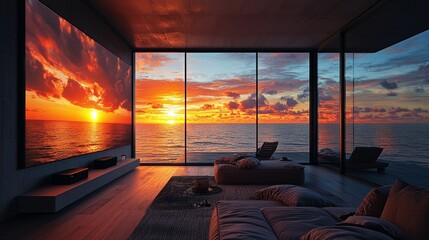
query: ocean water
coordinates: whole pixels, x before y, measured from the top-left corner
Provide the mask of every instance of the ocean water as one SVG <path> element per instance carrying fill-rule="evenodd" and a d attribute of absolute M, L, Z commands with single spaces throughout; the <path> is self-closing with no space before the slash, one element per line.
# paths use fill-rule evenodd
<path fill-rule="evenodd" d="M 27 166 L 50 162 L 75 156 L 131 144 L 131 125 L 120 124 L 28 120 L 26 124 L 26 158 Z M 187 153 L 237 153 L 252 152 L 265 141 L 279 141 L 277 152 L 309 152 L 308 145 L 309 140 L 307 124 L 260 124 L 258 129 L 259 141 L 256 143 L 256 124 L 189 124 L 186 129 L 187 133 L 186 143 L 187 147 Z M 429 168 L 429 124 L 355 124 L 347 126 L 347 140 L 346 149 L 347 153 L 351 153 L 355 146 L 377 146 L 385 148 L 380 158 L 384 160 L 418 164 Z M 173 125 L 163 124 L 136 124 L 136 155 L 143 162 L 173 162 L 183 157 L 185 152 L 185 126 L 178 124 Z M 338 151 L 339 145 L 339 127 L 335 124 L 319 124 L 319 150 L 326 148 Z"/>
<path fill-rule="evenodd" d="M 419 164 L 429 167 L 429 124 L 349 124 L 347 128 L 346 152 L 350 154 L 356 146 L 376 146 L 385 148 L 380 158 L 387 161 L 394 161 Z M 186 141 L 187 153 L 194 153 L 231 152 L 235 153 L 246 152 L 254 152 L 256 148 L 256 124 L 188 124 Z M 185 130 L 184 125 L 148 124 L 136 124 L 136 156 L 140 158 L 142 162 L 172 162 L 179 158 L 183 157 L 185 149 Z M 308 124 L 260 124 L 258 130 L 259 139 L 258 146 L 264 141 L 279 141 L 277 152 L 309 152 L 309 129 Z M 319 150 L 326 148 L 338 151 L 339 147 L 339 126 L 335 124 L 319 124 Z"/>
<path fill-rule="evenodd" d="M 97 123 L 60 121 L 26 120 L 26 166 L 31 166 L 43 163 L 51 162 L 56 160 L 69 158 L 73 156 L 95 152 L 131 144 L 132 139 L 131 130 L 131 125 L 125 124 Z"/>

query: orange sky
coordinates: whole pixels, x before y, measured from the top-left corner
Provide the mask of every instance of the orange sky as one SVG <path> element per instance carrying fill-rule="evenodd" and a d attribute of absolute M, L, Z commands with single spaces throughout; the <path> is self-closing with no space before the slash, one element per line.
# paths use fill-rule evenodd
<path fill-rule="evenodd" d="M 238 80 L 240 87 L 235 89 L 233 88 L 224 89 L 225 85 L 188 83 L 187 96 L 187 123 L 254 123 L 256 116 L 256 95 L 250 91 L 255 88 L 255 84 L 244 80 Z M 184 85 L 182 80 L 156 80 L 144 79 L 136 82 L 136 92 L 145 94 L 136 97 L 136 115 L 137 123 L 183 123 L 184 119 Z M 294 123 L 308 122 L 308 103 L 298 103 L 291 109 L 283 111 L 276 111 L 276 107 L 282 109 L 281 103 L 270 96 L 265 101 L 272 101 L 279 104 L 270 105 L 266 104 L 260 107 L 259 120 L 262 123 L 277 123 L 281 122 Z M 262 103 L 261 98 L 265 98 L 264 95 L 260 95 L 258 100 Z"/>
<path fill-rule="evenodd" d="M 254 72 L 254 68 L 250 63 L 255 60 L 246 55 L 237 57 L 240 59 L 231 59 L 231 55 L 223 62 L 224 55 L 215 54 L 206 56 L 196 54 L 188 57 L 189 66 L 188 71 L 187 94 L 187 123 L 255 123 L 256 117 L 256 88 Z M 182 54 L 156 53 L 137 53 L 136 58 L 136 119 L 137 123 L 184 123 L 184 87 Z M 267 71 L 267 78 L 259 80 L 259 123 L 308 123 L 308 96 L 299 98 L 308 88 L 308 80 L 298 78 L 285 80 L 281 82 L 271 79 L 271 73 Z M 274 58 L 279 54 L 273 54 Z"/>
<path fill-rule="evenodd" d="M 406 49 L 400 54 L 390 54 L 391 50 L 387 49 L 378 53 L 355 56 L 354 79 L 347 75 L 347 97 L 346 118 L 348 122 L 365 123 L 410 123 L 429 122 L 429 111 L 426 106 L 429 92 L 425 87 L 429 81 L 428 74 L 429 65 L 411 61 L 416 55 L 414 51 Z M 251 53 L 187 53 L 187 123 L 255 123 L 256 114 L 255 55 Z M 258 66 L 258 92 L 259 104 L 258 123 L 308 123 L 309 113 L 308 55 L 304 53 L 259 53 Z M 184 123 L 184 53 L 136 53 L 136 123 Z M 338 123 L 340 110 L 339 99 L 338 66 L 339 68 L 338 54 L 319 54 L 319 107 L 318 118 L 320 123 Z M 400 65 L 401 71 L 395 71 L 388 65 Z M 429 59 L 429 55 L 422 50 L 417 54 Z M 422 39 L 420 45 L 428 44 Z"/>

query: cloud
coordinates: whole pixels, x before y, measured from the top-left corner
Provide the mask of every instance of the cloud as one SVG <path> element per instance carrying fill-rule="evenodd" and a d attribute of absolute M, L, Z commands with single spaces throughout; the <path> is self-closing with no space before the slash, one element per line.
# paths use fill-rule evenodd
<path fill-rule="evenodd" d="M 299 103 L 291 97 L 289 98 L 288 98 L 286 102 L 287 102 L 288 107 L 294 107 Z"/>
<path fill-rule="evenodd" d="M 420 66 L 418 70 L 417 71 L 417 75 L 421 76 L 424 80 L 425 83 L 429 84 L 429 64 L 425 65 Z"/>
<path fill-rule="evenodd" d="M 78 82 L 72 79 L 68 79 L 67 84 L 62 93 L 62 96 L 66 99 L 71 103 L 77 106 L 88 108 L 92 108 L 97 107 L 95 102 L 91 101 L 89 98 L 89 94 L 90 92 L 86 89 Z"/>
<path fill-rule="evenodd" d="M 152 106 L 152 109 L 158 109 L 163 108 L 163 104 L 161 103 L 156 103 L 152 104 L 151 108 Z"/>
<path fill-rule="evenodd" d="M 81 32 L 77 29 L 72 27 L 69 33 L 62 31 L 61 35 L 60 35 L 63 43 L 63 47 L 64 47 L 62 50 L 64 55 L 67 56 L 67 60 L 68 60 L 74 65 L 82 65 L 82 63 L 88 61 L 87 59 L 84 59 L 86 54 L 85 52 L 87 46 L 84 46 L 85 42 L 81 41 Z"/>
<path fill-rule="evenodd" d="M 248 98 L 240 102 L 240 106 L 241 110 L 251 109 L 256 107 L 256 94 L 254 93 L 252 93 Z M 258 106 L 261 107 L 268 106 L 268 101 L 264 95 L 263 94 L 259 94 L 258 101 Z"/>
<path fill-rule="evenodd" d="M 395 114 L 405 112 L 409 112 L 410 110 L 406 108 L 398 107 L 394 108 L 392 108 L 388 110 L 388 113 L 391 114 Z"/>
<path fill-rule="evenodd" d="M 308 80 L 301 80 L 292 78 L 290 79 L 260 79 L 259 84 L 259 90 L 263 93 L 265 93 L 274 89 L 278 92 L 292 91 L 296 91 L 298 89 L 304 88 L 308 86 Z"/>
<path fill-rule="evenodd" d="M 429 111 L 425 109 L 420 108 L 416 108 L 412 110 L 418 113 L 428 113 Z"/>
<path fill-rule="evenodd" d="M 382 80 L 384 81 L 380 82 L 380 85 L 389 90 L 395 89 L 399 87 L 398 86 L 396 82 L 389 82 L 386 80 Z"/>
<path fill-rule="evenodd" d="M 300 94 L 297 96 L 298 100 L 301 100 L 307 98 L 309 95 L 309 88 L 307 87 L 303 90 L 302 94 Z"/>
<path fill-rule="evenodd" d="M 261 65 L 265 65 L 267 69 L 282 69 L 286 66 L 300 65 L 308 62 L 308 54 L 306 53 L 260 53 L 259 56 L 259 60 Z"/>
<path fill-rule="evenodd" d="M 283 104 L 279 102 L 277 102 L 277 103 L 273 105 L 273 109 L 277 111 L 283 111 L 288 109 L 288 106 L 285 104 Z"/>
<path fill-rule="evenodd" d="M 200 107 L 200 109 L 205 110 L 209 110 L 214 108 L 214 105 L 212 104 L 204 104 L 204 105 Z"/>
<path fill-rule="evenodd" d="M 192 99 L 198 99 L 193 96 L 198 96 L 198 98 L 209 98 L 227 96 L 231 97 L 234 99 L 242 98 L 244 94 L 246 95 L 250 93 L 255 91 L 255 81 L 251 79 L 238 77 L 240 78 L 225 79 L 221 79 L 215 80 L 208 82 L 203 82 L 191 81 L 190 82 L 188 78 L 187 86 L 187 90 L 188 96 L 192 96 L 190 103 L 194 103 Z M 181 81 L 182 87 L 183 89 L 183 81 Z M 154 81 L 155 85 L 157 83 Z"/>
<path fill-rule="evenodd" d="M 240 105 L 240 104 L 236 102 L 231 101 L 227 104 L 227 108 L 230 110 L 238 109 Z"/>
<path fill-rule="evenodd" d="M 269 103 L 267 98 L 262 94 L 259 94 L 258 99 L 258 107 L 261 107 L 268 106 Z"/>
<path fill-rule="evenodd" d="M 61 81 L 50 73 L 46 71 L 42 64 L 37 60 L 33 58 L 33 56 L 27 52 L 26 59 L 26 91 L 33 91 L 39 96 L 46 98 L 52 97 L 55 98 L 60 98 L 60 89 L 57 89 L 57 86 L 61 86 Z"/>
<path fill-rule="evenodd" d="M 120 106 L 129 111 L 131 111 L 131 104 L 123 104 L 126 103 L 131 103 L 131 74 L 130 67 L 124 62 L 120 60 L 114 55 L 107 50 L 96 43 L 95 48 L 98 61 L 98 65 L 100 69 L 97 75 L 96 81 L 103 89 L 103 94 L 101 98 L 103 106 L 111 111 L 117 110 Z"/>
<path fill-rule="evenodd" d="M 282 100 L 286 102 L 287 106 L 292 108 L 296 106 L 299 103 L 292 97 L 286 97 L 284 96 L 279 99 Z"/>
<path fill-rule="evenodd" d="M 256 111 L 251 109 L 247 109 L 245 112 L 246 115 L 250 115 L 251 116 L 256 114 Z"/>
<path fill-rule="evenodd" d="M 139 52 L 141 53 L 136 53 L 136 63 L 135 61 L 136 72 L 142 73 L 153 72 L 172 61 L 173 59 L 169 57 L 169 54 L 165 53 L 157 53 Z"/>
<path fill-rule="evenodd" d="M 386 109 L 385 108 L 369 107 L 362 107 L 364 108 L 356 106 L 355 106 L 353 110 L 356 113 L 382 113 L 386 112 Z"/>
<path fill-rule="evenodd" d="M 269 95 L 276 95 L 278 92 L 275 90 L 269 90 L 267 91 L 262 92 Z"/>
<path fill-rule="evenodd" d="M 415 87 L 415 93 L 424 93 L 425 91 L 425 89 L 421 87 L 417 87 L 416 89 Z"/>
<path fill-rule="evenodd" d="M 225 92 L 225 95 L 234 99 L 236 99 L 240 98 L 240 94 L 236 92 Z"/>
<path fill-rule="evenodd" d="M 262 114 L 273 114 L 276 112 L 272 109 L 261 109 L 257 111 L 259 112 L 257 113 Z"/>
<path fill-rule="evenodd" d="M 298 100 L 306 99 L 309 95 L 308 93 L 303 93 L 301 94 L 300 94 L 297 96 Z"/>
<path fill-rule="evenodd" d="M 320 101 L 327 101 L 334 100 L 333 96 L 329 95 L 320 95 L 319 98 Z"/>

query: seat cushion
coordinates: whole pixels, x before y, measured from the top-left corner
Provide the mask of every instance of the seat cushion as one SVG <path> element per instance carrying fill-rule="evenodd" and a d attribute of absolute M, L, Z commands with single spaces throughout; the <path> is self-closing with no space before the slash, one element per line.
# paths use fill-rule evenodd
<path fill-rule="evenodd" d="M 281 203 L 273 201 L 266 201 L 246 200 L 244 201 L 221 201 L 217 202 L 213 214 L 217 216 L 217 218 L 212 218 L 209 235 L 210 239 L 276 239 L 276 236 L 272 230 L 271 226 L 269 225 L 260 209 L 264 207 L 277 206 L 281 206 Z"/>
<path fill-rule="evenodd" d="M 271 226 L 277 237 L 277 239 L 297 239 L 309 231 L 315 228 L 322 226 L 333 226 L 338 222 L 332 216 L 327 213 L 322 209 L 313 207 L 267 207 L 262 209 L 262 211 L 267 221 Z"/>
<path fill-rule="evenodd" d="M 236 166 L 229 164 L 214 164 L 214 176 L 217 184 L 304 184 L 304 166 L 293 162 L 288 162 L 276 160 L 266 160 L 261 162 L 261 164 L 251 169 L 241 169 Z"/>

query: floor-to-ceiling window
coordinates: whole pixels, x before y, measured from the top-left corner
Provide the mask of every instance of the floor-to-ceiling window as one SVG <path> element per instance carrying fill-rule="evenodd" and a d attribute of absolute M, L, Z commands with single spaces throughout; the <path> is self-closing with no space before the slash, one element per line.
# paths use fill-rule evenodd
<path fill-rule="evenodd" d="M 254 152 L 256 133 L 255 127 L 256 111 L 255 93 L 256 89 L 256 53 L 187 53 L 187 135 L 187 162 L 212 162 L 218 157 L 233 153 L 249 153 Z"/>
<path fill-rule="evenodd" d="M 384 174 L 377 174 L 374 169 L 370 170 L 352 171 L 348 173 L 380 184 L 388 184 L 393 182 L 397 177 L 414 184 L 429 186 L 428 181 L 421 181 L 429 177 L 429 162 L 427 153 L 429 149 L 429 43 L 429 30 L 389 47 L 374 53 L 355 53 L 347 55 L 347 62 L 350 63 L 347 72 L 348 109 L 347 122 L 352 128 L 348 128 L 347 141 L 347 152 L 350 154 L 356 146 L 372 146 L 384 148 L 380 159 L 389 163 Z"/>
<path fill-rule="evenodd" d="M 184 121 L 185 100 L 184 67 L 184 53 L 136 53 L 135 58 L 136 102 L 135 107 L 136 129 L 136 156 L 141 162 L 160 163 L 167 163 L 183 161 L 185 142 L 184 138 L 185 134 Z"/>
<path fill-rule="evenodd" d="M 318 56 L 318 114 L 318 129 L 319 163 L 330 163 L 337 164 L 339 155 L 340 131 L 340 103 L 339 99 L 340 95 L 339 88 L 339 53 L 320 53 Z"/>
<path fill-rule="evenodd" d="M 279 143 L 276 153 L 277 157 L 287 156 L 287 153 L 293 153 L 296 160 L 308 162 L 309 142 L 309 53 L 279 53 L 258 53 L 258 143 L 259 147 L 264 141 L 278 141 Z"/>
<path fill-rule="evenodd" d="M 279 145 L 275 157 L 279 158 L 285 156 L 301 162 L 308 162 L 309 140 L 309 53 L 247 53 L 243 52 L 213 53 L 194 52 L 190 53 L 136 53 L 136 156 L 144 163 L 212 163 L 216 158 L 233 153 L 254 154 L 257 147 L 265 141 L 278 141 Z M 292 157 L 286 153 L 293 153 Z"/>

